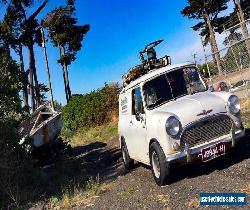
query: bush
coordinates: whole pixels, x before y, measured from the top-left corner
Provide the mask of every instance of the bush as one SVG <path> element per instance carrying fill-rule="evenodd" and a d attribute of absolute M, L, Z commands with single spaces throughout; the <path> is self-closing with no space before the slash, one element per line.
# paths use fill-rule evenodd
<path fill-rule="evenodd" d="M 20 139 L 17 131 L 18 125 L 23 116 L 23 113 L 21 107 L 21 101 L 19 97 L 19 93 L 22 85 L 21 76 L 18 70 L 18 67 L 9 54 L 3 51 L 0 55 L 0 209 L 7 209 L 14 206 L 18 206 L 22 199 L 22 193 L 20 193 L 20 189 L 21 189 L 26 185 L 26 181 L 28 181 L 27 176 L 24 175 L 24 171 L 28 171 L 25 164 L 27 164 L 25 151 L 18 143 Z"/>
<path fill-rule="evenodd" d="M 74 95 L 66 106 L 62 109 L 63 119 L 64 131 L 68 132 L 77 130 L 81 128 L 88 127 L 92 127 L 98 125 L 100 125 L 116 120 L 118 115 L 118 95 L 120 91 L 120 86 L 116 83 L 114 84 L 107 84 L 102 88 L 83 95 Z"/>

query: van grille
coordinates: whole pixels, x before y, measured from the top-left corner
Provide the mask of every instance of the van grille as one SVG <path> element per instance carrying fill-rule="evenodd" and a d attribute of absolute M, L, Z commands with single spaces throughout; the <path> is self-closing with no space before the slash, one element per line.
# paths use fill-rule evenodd
<path fill-rule="evenodd" d="M 192 124 L 186 129 L 184 131 L 181 137 L 181 148 L 184 148 L 185 143 L 188 143 L 190 147 L 192 147 L 199 144 L 210 141 L 221 136 L 229 134 L 232 127 L 232 122 L 230 118 L 228 116 L 224 115 L 218 115 L 220 116 L 215 116 L 203 119 L 203 120 L 196 122 Z"/>

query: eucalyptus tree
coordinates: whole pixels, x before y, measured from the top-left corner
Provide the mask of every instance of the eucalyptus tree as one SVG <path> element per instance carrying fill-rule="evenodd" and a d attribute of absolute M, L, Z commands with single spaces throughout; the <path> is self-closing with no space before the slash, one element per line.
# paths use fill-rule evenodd
<path fill-rule="evenodd" d="M 224 19 L 223 17 L 219 17 L 219 13 L 222 11 L 227 9 L 227 4 L 229 0 L 188 0 L 188 6 L 185 7 L 181 12 L 183 15 L 191 19 L 195 19 L 199 20 L 199 22 L 191 28 L 196 31 L 200 31 L 200 35 L 204 37 L 205 37 L 206 43 L 208 42 L 210 43 L 212 52 L 217 65 L 218 70 L 218 74 L 221 75 L 222 71 L 220 63 L 220 56 L 215 36 L 215 31 Z"/>
<path fill-rule="evenodd" d="M 82 47 L 82 42 L 85 35 L 89 30 L 89 24 L 81 25 L 77 25 L 77 19 L 75 16 L 75 6 L 73 0 L 68 0 L 66 6 L 62 7 L 62 6 L 55 9 L 49 13 L 44 20 L 42 25 L 48 29 L 48 34 L 54 45 L 59 48 L 60 56 L 58 60 L 62 67 L 63 78 L 64 80 L 65 92 L 67 103 L 71 97 L 71 91 L 69 81 L 68 71 L 68 67 L 76 58 L 77 53 Z"/>

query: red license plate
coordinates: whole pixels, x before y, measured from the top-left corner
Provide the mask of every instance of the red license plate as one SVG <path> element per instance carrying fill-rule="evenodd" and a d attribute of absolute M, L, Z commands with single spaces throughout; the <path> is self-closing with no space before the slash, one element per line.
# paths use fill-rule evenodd
<path fill-rule="evenodd" d="M 206 162 L 213 159 L 217 157 L 225 154 L 225 145 L 222 141 L 221 143 L 216 144 L 209 147 L 205 148 L 201 150 L 202 160 L 204 162 Z"/>

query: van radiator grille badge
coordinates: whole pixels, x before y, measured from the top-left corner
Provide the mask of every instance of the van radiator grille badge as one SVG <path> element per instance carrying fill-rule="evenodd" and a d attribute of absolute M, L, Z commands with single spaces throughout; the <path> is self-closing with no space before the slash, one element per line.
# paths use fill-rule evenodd
<path fill-rule="evenodd" d="M 204 119 L 204 120 L 193 123 L 192 125 L 185 129 L 181 137 L 181 148 L 184 148 L 185 143 L 189 144 L 191 148 L 192 147 L 199 144 L 210 141 L 221 136 L 229 134 L 232 127 L 232 122 L 230 118 L 228 116 L 224 115 L 218 115 L 220 116 L 215 116 L 207 118 Z"/>

